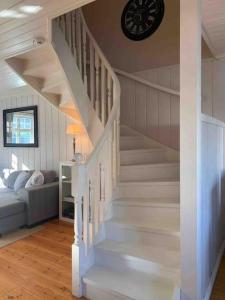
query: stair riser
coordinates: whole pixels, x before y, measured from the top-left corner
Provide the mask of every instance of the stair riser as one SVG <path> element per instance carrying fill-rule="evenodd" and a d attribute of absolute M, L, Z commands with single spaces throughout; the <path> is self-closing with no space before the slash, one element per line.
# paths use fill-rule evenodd
<path fill-rule="evenodd" d="M 152 184 L 146 185 L 148 184 L 142 185 L 136 185 L 135 183 L 131 183 L 131 184 L 122 185 L 115 191 L 114 198 L 150 198 L 148 197 L 157 198 L 179 198 L 179 184 L 167 185 L 156 185 Z"/>
<path fill-rule="evenodd" d="M 134 244 L 140 245 L 153 246 L 151 245 L 162 247 L 168 247 L 172 249 L 179 249 L 179 237 L 174 235 L 165 234 L 161 234 L 148 231 L 144 231 L 137 229 L 133 228 L 129 228 L 123 227 L 118 224 L 108 222 L 110 223 L 106 223 L 106 238 L 111 240 L 115 240 L 121 242 L 136 243 Z"/>
<path fill-rule="evenodd" d="M 179 165 L 162 165 L 160 166 L 139 166 L 121 167 L 120 176 L 120 180 L 123 181 L 145 181 L 153 179 L 175 179 L 179 178 Z"/>
<path fill-rule="evenodd" d="M 124 218 L 133 221 L 137 220 L 137 221 L 141 219 L 142 221 L 154 220 L 158 221 L 160 219 L 165 219 L 179 220 L 180 215 L 180 211 L 179 208 L 160 207 L 148 206 L 129 206 L 115 205 L 114 203 L 113 210 L 113 215 L 115 218 L 122 219 Z"/>
<path fill-rule="evenodd" d="M 91 285 L 87 283 L 85 283 L 84 286 L 84 295 L 87 299 L 94 300 L 135 300 L 129 297 L 118 295 L 114 295 L 110 292 L 105 291 Z"/>
<path fill-rule="evenodd" d="M 164 278 L 172 280 L 175 283 L 177 283 L 179 279 L 179 275 L 178 271 L 163 266 L 158 263 L 156 263 L 143 259 L 126 255 L 117 255 L 109 251 L 107 251 L 100 249 L 96 249 L 95 254 L 96 263 L 101 266 L 103 266 L 111 268 L 118 271 L 127 271 L 125 272 L 139 271 L 148 274 L 152 274 L 163 277 Z"/>
<path fill-rule="evenodd" d="M 156 151 L 152 152 L 148 151 L 150 152 L 131 153 L 125 152 L 121 152 L 120 155 L 121 165 L 141 164 L 153 163 L 157 163 L 161 162 L 166 161 L 166 155 L 165 151 Z"/>
<path fill-rule="evenodd" d="M 137 136 L 137 134 L 133 132 L 130 128 L 122 127 L 120 127 L 120 136 L 123 136 L 121 137 L 126 136 Z"/>
<path fill-rule="evenodd" d="M 125 137 L 120 139 L 120 149 L 123 150 L 141 149 L 144 149 L 153 147 L 157 147 L 157 145 L 154 141 L 146 142 L 143 138 L 137 137 L 128 137 L 130 138 Z"/>

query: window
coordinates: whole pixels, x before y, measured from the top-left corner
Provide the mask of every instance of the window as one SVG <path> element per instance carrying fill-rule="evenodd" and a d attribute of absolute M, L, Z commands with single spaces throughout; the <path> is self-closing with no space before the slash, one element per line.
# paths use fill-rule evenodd
<path fill-rule="evenodd" d="M 4 110 L 4 138 L 5 146 L 16 147 L 17 145 L 21 146 L 27 146 L 34 147 L 38 145 L 37 136 L 37 107 L 29 107 L 25 108 L 10 110 Z"/>

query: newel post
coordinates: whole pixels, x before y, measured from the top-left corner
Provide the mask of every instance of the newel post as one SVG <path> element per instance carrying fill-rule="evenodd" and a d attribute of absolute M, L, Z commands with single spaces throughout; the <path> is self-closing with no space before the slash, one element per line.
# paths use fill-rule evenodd
<path fill-rule="evenodd" d="M 83 222 L 83 205 L 85 189 L 85 165 L 77 164 L 72 169 L 72 195 L 74 198 L 74 206 L 75 212 L 74 217 L 75 215 L 74 222 L 74 242 L 72 246 L 72 294 L 77 297 L 82 297 L 83 293 L 82 277 L 83 273 L 83 269 L 82 267 L 83 263 L 85 250 L 84 251 L 83 232 L 84 227 Z"/>

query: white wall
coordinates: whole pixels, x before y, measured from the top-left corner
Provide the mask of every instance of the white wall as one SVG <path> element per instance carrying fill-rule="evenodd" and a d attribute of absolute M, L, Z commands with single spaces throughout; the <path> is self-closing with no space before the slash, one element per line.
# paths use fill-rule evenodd
<path fill-rule="evenodd" d="M 73 123 L 73 120 L 62 113 L 55 107 L 31 91 L 31 92 L 26 91 L 20 94 L 8 96 L 0 96 L 0 122 L 1 126 L 0 143 L 0 166 L 18 169 L 51 169 L 58 170 L 59 161 L 71 160 L 73 155 L 72 137 L 65 134 L 67 125 Z M 29 106 L 32 105 L 38 105 L 39 142 L 39 148 L 5 148 L 3 145 L 3 132 L 2 128 L 3 120 L 3 110 L 12 108 Z M 77 151 L 85 153 L 89 153 L 90 149 L 90 146 L 87 138 L 82 138 L 77 141 Z"/>
<path fill-rule="evenodd" d="M 225 166 L 224 162 L 225 152 L 225 124 L 205 116 L 203 116 L 202 125 L 202 144 L 201 167 L 201 177 L 202 181 L 201 202 L 200 206 L 201 210 L 201 231 L 202 235 L 201 242 L 201 248 L 202 286 L 202 298 L 208 299 L 219 262 L 224 249 L 223 250 L 225 234 Z"/>
<path fill-rule="evenodd" d="M 130 80 L 120 77 L 122 89 L 121 122 L 127 124 L 147 135 L 158 140 L 163 143 L 176 149 L 179 149 L 179 118 L 180 120 L 179 110 L 180 110 L 178 97 L 162 93 Z M 202 66 L 202 112 L 224 122 L 225 122 L 225 61 L 210 59 L 204 59 Z M 135 75 L 157 84 L 177 90 L 180 90 L 180 74 L 179 65 L 174 65 L 165 67 L 157 68 L 135 73 Z"/>
<path fill-rule="evenodd" d="M 122 93 L 121 102 L 121 123 L 128 125 L 148 136 L 149 136 L 175 149 L 179 149 L 179 102 L 179 97 L 167 94 L 145 86 L 132 80 L 126 78 L 120 75 L 120 80 Z M 173 66 L 169 67 L 149 70 L 139 73 L 134 74 L 157 84 L 177 90 L 179 89 L 179 70 L 178 66 Z"/>
<path fill-rule="evenodd" d="M 212 59 L 204 59 L 202 63 L 202 112 L 220 120 L 225 122 L 225 60 L 217 60 L 210 58 Z M 180 66 L 178 65 L 171 66 L 153 69 L 135 73 L 135 75 L 139 76 L 143 78 L 159 84 L 179 90 L 180 88 Z"/>

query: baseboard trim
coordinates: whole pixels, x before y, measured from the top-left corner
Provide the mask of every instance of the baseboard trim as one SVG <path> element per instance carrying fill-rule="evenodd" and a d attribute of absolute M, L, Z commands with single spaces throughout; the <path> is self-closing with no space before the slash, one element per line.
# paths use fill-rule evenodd
<path fill-rule="evenodd" d="M 214 268 L 209 285 L 207 289 L 206 294 L 204 298 L 204 300 L 210 300 L 213 289 L 213 288 L 216 278 L 220 265 L 222 258 L 224 254 L 225 248 L 225 239 L 220 249 L 217 259 L 217 261 Z"/>

